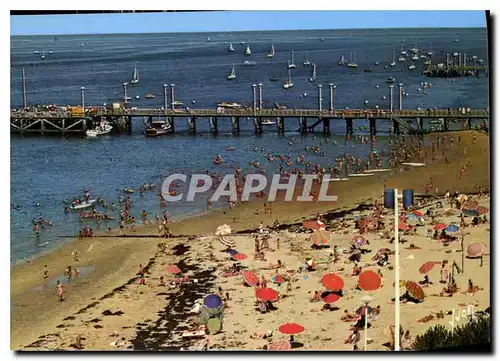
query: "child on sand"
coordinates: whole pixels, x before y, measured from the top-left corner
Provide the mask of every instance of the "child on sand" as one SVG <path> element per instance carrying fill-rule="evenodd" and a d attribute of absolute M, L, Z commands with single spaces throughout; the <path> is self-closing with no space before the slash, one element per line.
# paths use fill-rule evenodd
<path fill-rule="evenodd" d="M 48 267 L 49 266 L 45 265 L 44 266 L 42 273 L 44 280 L 48 279 Z"/>
<path fill-rule="evenodd" d="M 56 289 L 57 295 L 58 297 L 60 302 L 64 301 L 63 300 L 63 287 L 59 280 L 57 280 L 56 285 Z"/>

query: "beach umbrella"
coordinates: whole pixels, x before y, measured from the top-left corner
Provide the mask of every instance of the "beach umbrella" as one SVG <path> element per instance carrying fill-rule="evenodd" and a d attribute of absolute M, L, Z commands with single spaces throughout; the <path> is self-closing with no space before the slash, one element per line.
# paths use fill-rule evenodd
<path fill-rule="evenodd" d="M 434 262 L 430 261 L 425 263 L 419 268 L 419 272 L 422 274 L 426 274 L 431 271 L 433 267 L 437 264 L 440 264 L 440 262 Z"/>
<path fill-rule="evenodd" d="M 425 296 L 424 292 L 422 288 L 418 283 L 411 281 L 406 281 L 405 286 L 408 293 L 411 297 L 419 301 L 423 301 L 425 297 Z"/>
<path fill-rule="evenodd" d="M 365 291 L 372 291 L 376 290 L 380 288 L 382 283 L 382 280 L 379 274 L 373 271 L 369 270 L 365 271 L 364 271 L 359 275 L 358 280 L 358 287 Z"/>
<path fill-rule="evenodd" d="M 279 328 L 279 332 L 280 332 L 284 334 L 291 335 L 298 334 L 304 331 L 304 327 L 296 323 L 288 323 L 281 325 Z"/>
<path fill-rule="evenodd" d="M 269 344 L 267 350 L 270 351 L 288 351 L 292 349 L 291 343 L 287 340 L 278 340 Z"/>
<path fill-rule="evenodd" d="M 462 205 L 462 209 L 476 209 L 479 205 L 478 201 L 470 200 L 465 202 Z"/>
<path fill-rule="evenodd" d="M 167 273 L 173 274 L 177 274 L 182 272 L 178 266 L 176 265 L 171 265 L 167 267 Z"/>
<path fill-rule="evenodd" d="M 447 225 L 443 223 L 439 223 L 437 224 L 432 228 L 435 230 L 442 230 L 447 228 Z"/>
<path fill-rule="evenodd" d="M 459 227 L 455 225 L 451 224 L 453 225 L 449 225 L 445 230 L 447 232 L 454 233 L 452 232 L 457 232 L 459 229 Z"/>
<path fill-rule="evenodd" d="M 221 331 L 221 325 L 222 327 L 221 321 L 217 318 L 210 318 L 207 323 L 207 329 L 209 334 L 216 334 Z"/>
<path fill-rule="evenodd" d="M 221 244 L 228 248 L 230 248 L 235 247 L 235 243 L 232 240 L 221 235 L 219 237 L 219 242 L 220 240 Z"/>
<path fill-rule="evenodd" d="M 340 291 L 342 290 L 344 286 L 344 282 L 342 278 L 337 275 L 333 273 L 328 273 L 323 276 L 321 281 L 324 287 L 329 290 L 332 291 Z"/>
<path fill-rule="evenodd" d="M 239 253 L 237 250 L 233 249 L 228 249 L 227 252 L 228 254 L 229 252 L 230 256 L 233 256 Z"/>
<path fill-rule="evenodd" d="M 468 210 L 464 210 L 463 213 L 464 216 L 475 217 L 479 217 L 479 212 L 476 210 L 470 209 L 466 209 Z"/>
<path fill-rule="evenodd" d="M 256 289 L 255 294 L 256 298 L 260 301 L 275 301 L 278 297 L 278 292 L 275 290 L 271 288 L 260 288 Z"/>
<path fill-rule="evenodd" d="M 338 294 L 333 292 L 329 292 L 323 297 L 322 298 L 323 302 L 328 303 L 334 303 L 341 299 L 341 296 Z"/>
<path fill-rule="evenodd" d="M 279 274 L 276 274 L 272 276 L 270 280 L 274 283 L 279 284 L 281 284 L 285 282 L 285 280 L 283 276 Z"/>
<path fill-rule="evenodd" d="M 354 235 L 352 239 L 353 243 L 357 246 L 359 247 L 367 244 L 367 240 L 361 235 Z"/>
<path fill-rule="evenodd" d="M 418 221 L 422 216 L 416 215 L 418 214 L 410 213 L 407 217 L 408 220 L 414 220 Z"/>
<path fill-rule="evenodd" d="M 414 211 L 413 210 L 409 216 L 412 214 L 415 215 L 420 218 L 421 216 L 422 218 L 424 214 L 421 211 L 415 210 Z"/>
<path fill-rule="evenodd" d="M 312 240 L 315 245 L 324 244 L 328 244 L 328 243 L 331 233 L 326 231 L 322 229 L 320 230 L 318 229 L 313 232 L 310 238 L 310 240 Z"/>
<path fill-rule="evenodd" d="M 218 226 L 216 230 L 215 235 L 220 236 L 222 236 L 227 235 L 231 233 L 231 228 L 229 225 L 225 224 Z"/>
<path fill-rule="evenodd" d="M 242 275 L 245 283 L 251 286 L 256 286 L 259 280 L 258 276 L 253 273 L 253 272 L 246 270 L 242 272 Z"/>
<path fill-rule="evenodd" d="M 472 243 L 471 245 L 470 243 L 466 250 L 467 256 L 469 258 L 474 258 L 481 257 L 483 253 L 483 245 L 480 243 Z"/>
<path fill-rule="evenodd" d="M 238 253 L 234 255 L 232 255 L 233 260 L 234 259 L 240 261 L 244 260 L 248 258 L 247 255 L 246 255 L 242 253 Z"/>
<path fill-rule="evenodd" d="M 318 230 L 323 229 L 323 230 L 325 229 L 325 225 L 323 222 L 316 220 L 314 221 L 307 221 L 303 222 L 303 227 L 307 229 Z"/>
<path fill-rule="evenodd" d="M 399 223 L 398 225 L 398 229 L 401 231 L 407 231 L 411 229 L 411 226 L 405 223 Z M 394 230 L 394 225 L 393 228 Z"/>
<path fill-rule="evenodd" d="M 490 210 L 486 207 L 480 206 L 479 205 L 476 209 L 477 212 L 481 215 L 487 214 L 489 211 Z"/>
<path fill-rule="evenodd" d="M 223 302 L 219 295 L 213 294 L 209 294 L 211 295 L 206 296 L 204 300 L 204 306 L 206 306 L 208 308 L 218 308 L 222 306 L 223 304 Z"/>

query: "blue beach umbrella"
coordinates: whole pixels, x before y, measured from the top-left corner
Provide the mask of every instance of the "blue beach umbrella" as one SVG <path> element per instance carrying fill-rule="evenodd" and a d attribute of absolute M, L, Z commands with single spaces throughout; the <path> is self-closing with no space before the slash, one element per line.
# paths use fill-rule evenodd
<path fill-rule="evenodd" d="M 208 308 L 218 308 L 218 307 L 222 306 L 223 302 L 221 298 L 217 295 L 216 294 L 213 294 L 206 296 L 204 300 L 204 305 Z"/>
<path fill-rule="evenodd" d="M 233 256 L 239 253 L 238 251 L 233 249 L 230 249 L 226 252 L 228 253 L 232 256 Z"/>
<path fill-rule="evenodd" d="M 466 210 L 462 213 L 466 216 L 475 217 L 479 217 L 479 213 L 475 210 L 470 209 Z"/>
<path fill-rule="evenodd" d="M 407 219 L 412 220 L 416 220 L 418 221 L 420 217 L 418 215 L 411 213 L 407 215 Z"/>
<path fill-rule="evenodd" d="M 450 225 L 444 230 L 447 232 L 457 232 L 459 229 L 459 227 L 455 225 Z"/>

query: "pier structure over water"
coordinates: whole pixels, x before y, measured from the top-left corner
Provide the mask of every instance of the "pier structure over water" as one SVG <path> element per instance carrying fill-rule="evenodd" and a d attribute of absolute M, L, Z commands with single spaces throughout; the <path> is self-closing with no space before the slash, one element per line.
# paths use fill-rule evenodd
<path fill-rule="evenodd" d="M 489 113 L 487 109 L 403 109 L 403 83 L 395 84 L 394 79 L 389 79 L 387 83 L 389 92 L 389 105 L 388 109 L 368 108 L 366 100 L 363 109 L 337 109 L 334 102 L 336 86 L 329 83 L 329 103 L 327 108 L 323 104 L 323 86 L 318 84 L 318 109 L 305 109 L 263 108 L 263 84 L 253 84 L 251 88 L 253 99 L 252 106 L 248 107 L 233 106 L 202 109 L 180 108 L 175 98 L 175 85 L 170 83 L 170 104 L 168 104 L 168 84 L 163 84 L 163 108 L 128 108 L 125 101 L 110 108 L 85 106 L 85 88 L 81 87 L 80 113 L 73 110 L 28 110 L 26 97 L 24 99 L 25 110 L 11 111 L 10 117 L 11 133 L 84 133 L 104 118 L 114 123 L 117 130 L 124 132 L 131 132 L 133 119 L 145 119 L 150 123 L 154 118 L 167 120 L 175 133 L 175 123 L 179 121 L 187 122 L 189 133 L 196 134 L 197 122 L 208 121 L 210 131 L 217 134 L 220 121 L 230 121 L 233 133 L 240 133 L 240 119 L 245 118 L 253 121 L 255 131 L 258 135 L 263 132 L 263 120 L 270 120 L 277 132 L 282 135 L 285 131 L 285 124 L 296 122 L 297 126 L 292 129 L 301 133 L 313 132 L 320 130 L 326 135 L 331 133 L 330 127 L 333 122 L 345 122 L 346 134 L 353 134 L 353 120 L 358 119 L 369 119 L 370 134 L 375 135 L 378 121 L 389 122 L 394 134 L 399 134 L 401 130 L 424 132 L 424 118 L 441 124 L 441 129 L 446 131 L 450 121 L 461 121 L 465 129 L 471 129 L 472 120 L 489 120 Z M 398 92 L 398 108 L 394 107 L 394 90 L 396 84 Z M 124 85 L 124 100 L 128 99 Z M 93 111 L 82 111 L 89 108 Z M 273 129 L 270 125 L 265 129 Z M 417 127 L 412 127 L 413 121 Z"/>

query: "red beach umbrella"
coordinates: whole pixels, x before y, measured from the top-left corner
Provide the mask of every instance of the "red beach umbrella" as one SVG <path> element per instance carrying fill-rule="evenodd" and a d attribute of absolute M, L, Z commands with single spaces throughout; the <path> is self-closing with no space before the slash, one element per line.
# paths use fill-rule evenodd
<path fill-rule="evenodd" d="M 258 276 L 253 273 L 254 272 L 248 271 L 243 271 L 242 274 L 243 278 L 245 283 L 251 286 L 256 286 L 259 280 Z"/>
<path fill-rule="evenodd" d="M 324 244 L 328 244 L 328 243 L 331 233 L 324 230 L 318 230 L 314 231 L 310 238 L 313 242 L 315 245 Z"/>
<path fill-rule="evenodd" d="M 337 275 L 333 273 L 328 273 L 323 276 L 321 281 L 324 287 L 329 290 L 332 291 L 340 291 L 342 290 L 344 286 L 344 282 L 342 278 Z"/>
<path fill-rule="evenodd" d="M 258 288 L 260 289 L 256 289 L 255 293 L 256 297 L 259 301 L 275 301 L 278 297 L 278 292 L 275 290 L 271 288 Z"/>
<path fill-rule="evenodd" d="M 358 287 L 365 291 L 372 291 L 376 290 L 380 288 L 382 283 L 382 280 L 379 274 L 373 271 L 370 270 L 364 271 L 359 275 L 358 280 Z"/>
<path fill-rule="evenodd" d="M 423 217 L 423 213 L 421 211 L 415 210 L 410 213 L 417 215 L 419 217 Z"/>
<path fill-rule="evenodd" d="M 267 351 L 287 351 L 291 350 L 291 343 L 287 340 L 277 340 L 268 345 Z"/>
<path fill-rule="evenodd" d="M 407 231 L 411 229 L 411 226 L 405 223 L 401 223 L 401 221 L 398 225 L 398 229 L 401 231 Z M 395 228 L 393 225 L 393 229 Z"/>
<path fill-rule="evenodd" d="M 440 264 L 440 262 L 434 262 L 430 261 L 425 263 L 419 268 L 419 272 L 422 274 L 426 274 L 431 271 L 433 267 L 437 264 Z"/>
<path fill-rule="evenodd" d="M 472 200 L 467 200 L 469 201 L 464 202 L 462 206 L 463 209 L 472 209 L 472 210 L 476 209 L 479 205 L 480 204 L 476 201 Z"/>
<path fill-rule="evenodd" d="M 446 224 L 442 223 L 440 223 L 436 224 L 433 228 L 435 230 L 439 230 L 437 231 L 445 229 L 448 227 Z"/>
<path fill-rule="evenodd" d="M 475 258 L 480 257 L 483 253 L 483 245 L 479 243 L 472 243 L 471 245 L 470 243 L 466 250 L 467 256 L 469 258 Z"/>
<path fill-rule="evenodd" d="M 417 300 L 422 301 L 424 300 L 425 296 L 424 292 L 422 288 L 418 283 L 411 281 L 407 281 L 405 284 L 406 289 L 411 297 Z"/>
<path fill-rule="evenodd" d="M 479 206 L 476 209 L 476 211 L 480 214 L 478 215 L 483 215 L 488 213 L 489 211 L 489 209 L 487 207 Z"/>
<path fill-rule="evenodd" d="M 176 265 L 171 265 L 167 267 L 167 273 L 173 274 L 177 274 L 182 272 L 178 266 Z"/>
<path fill-rule="evenodd" d="M 303 227 L 307 229 L 317 230 L 326 228 L 325 227 L 325 225 L 323 222 L 315 220 L 316 221 L 307 221 L 303 222 Z"/>
<path fill-rule="evenodd" d="M 328 303 L 334 303 L 341 299 L 341 296 L 335 293 L 331 293 L 324 297 L 322 298 L 323 302 Z"/>
<path fill-rule="evenodd" d="M 248 258 L 247 255 L 246 255 L 242 253 L 237 253 L 232 256 L 233 259 L 241 261 L 246 259 Z"/>
<path fill-rule="evenodd" d="M 304 327 L 296 323 L 288 323 L 281 325 L 279 328 L 279 332 L 280 332 L 284 334 L 291 335 L 298 334 L 304 331 Z"/>

